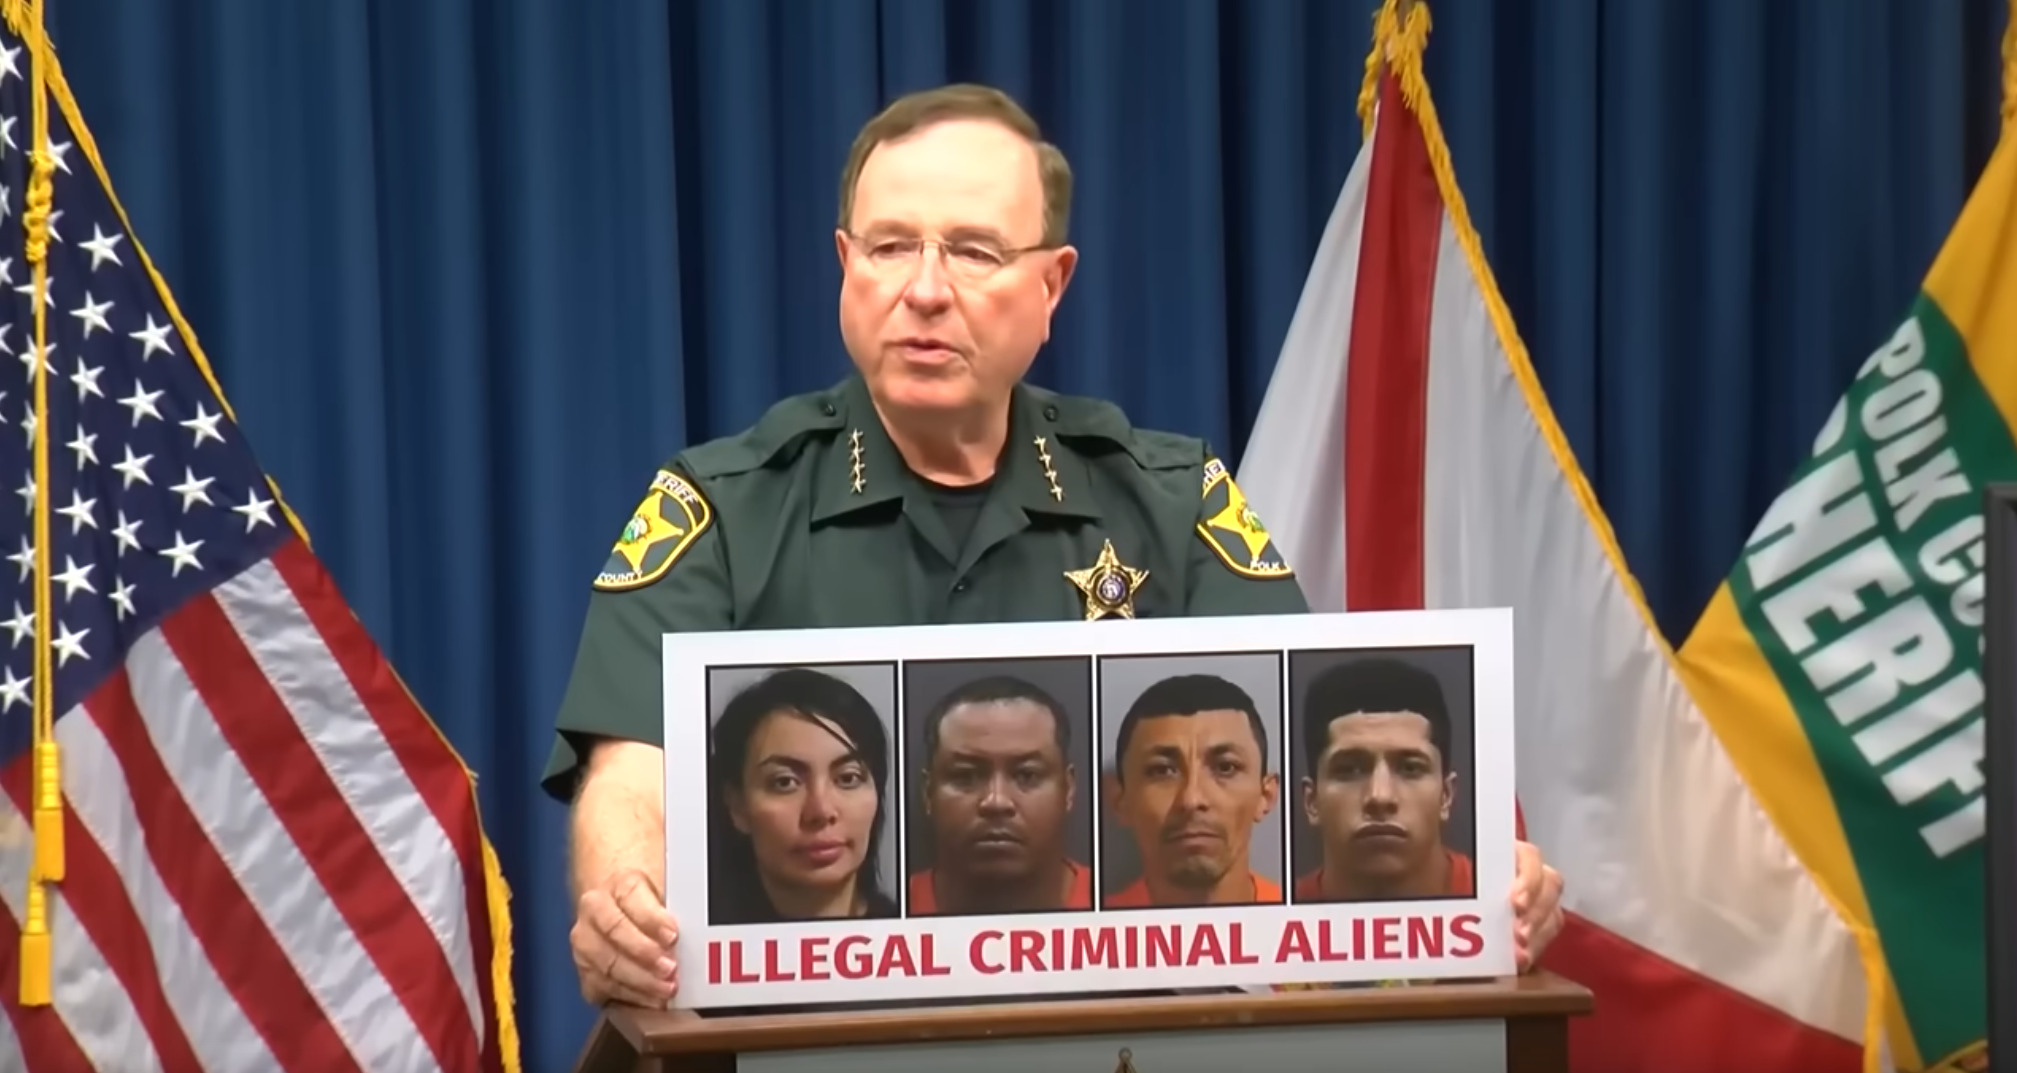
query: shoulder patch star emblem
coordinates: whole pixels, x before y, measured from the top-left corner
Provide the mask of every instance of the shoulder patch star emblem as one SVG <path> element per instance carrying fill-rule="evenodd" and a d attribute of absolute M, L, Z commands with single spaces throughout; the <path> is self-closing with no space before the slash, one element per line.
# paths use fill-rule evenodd
<path fill-rule="evenodd" d="M 1292 576 L 1292 570 L 1272 541 L 1271 536 L 1222 462 L 1211 458 L 1204 470 L 1202 520 L 1196 528 L 1199 535 L 1225 565 L 1237 574 L 1258 579 L 1272 579 Z"/>
<path fill-rule="evenodd" d="M 686 478 L 662 468 L 612 548 L 610 556 L 592 585 L 600 591 L 622 591 L 649 585 L 664 576 L 712 523 L 712 509 L 700 492 Z"/>

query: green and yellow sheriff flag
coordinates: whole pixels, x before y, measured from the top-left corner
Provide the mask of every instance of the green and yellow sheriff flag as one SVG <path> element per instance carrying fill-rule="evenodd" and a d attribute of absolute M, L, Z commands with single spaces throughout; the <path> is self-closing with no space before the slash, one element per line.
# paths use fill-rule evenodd
<path fill-rule="evenodd" d="M 1898 1069 L 1983 1069 L 1986 1024 L 1984 882 L 1983 488 L 2017 478 L 2017 78 L 2017 17 L 2005 43 L 2006 89 L 2002 138 L 1903 319 L 1867 358 L 1813 440 L 1811 453 L 1756 526 L 1730 574 L 1679 653 L 1689 688 L 1773 821 L 1861 939 L 1885 1043 Z"/>

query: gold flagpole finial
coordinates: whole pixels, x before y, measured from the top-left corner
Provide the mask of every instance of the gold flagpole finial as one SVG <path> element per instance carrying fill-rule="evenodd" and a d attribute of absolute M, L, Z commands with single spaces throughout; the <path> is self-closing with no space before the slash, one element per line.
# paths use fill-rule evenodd
<path fill-rule="evenodd" d="M 2017 137 L 2017 0 L 2010 0 L 2002 46 L 2003 74 L 2002 136 L 2006 138 Z"/>
<path fill-rule="evenodd" d="M 1410 74 L 1418 80 L 1422 53 L 1425 48 L 1431 23 L 1429 7 L 1421 0 L 1385 0 L 1374 16 L 1373 44 L 1366 57 L 1364 74 L 1356 107 L 1362 123 L 1362 136 L 1370 139 L 1381 79 L 1390 66 L 1403 75 L 1404 89 L 1408 87 Z"/>

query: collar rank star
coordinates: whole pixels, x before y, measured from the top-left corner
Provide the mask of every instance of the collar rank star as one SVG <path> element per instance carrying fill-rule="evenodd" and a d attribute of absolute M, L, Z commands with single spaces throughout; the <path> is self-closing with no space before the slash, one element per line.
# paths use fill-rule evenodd
<path fill-rule="evenodd" d="M 1148 577 L 1149 571 L 1127 566 L 1120 562 L 1111 540 L 1106 540 L 1098 558 L 1092 567 L 1064 572 L 1066 577 L 1083 595 L 1085 603 L 1085 620 L 1091 621 L 1110 616 L 1133 619 L 1134 615 L 1134 596 Z"/>
<path fill-rule="evenodd" d="M 1053 458 L 1048 449 L 1047 437 L 1035 437 L 1033 442 L 1038 454 L 1048 486 L 1048 492 L 1055 501 L 1061 502 L 1065 494 L 1058 482 L 1058 475 L 1053 463 Z"/>

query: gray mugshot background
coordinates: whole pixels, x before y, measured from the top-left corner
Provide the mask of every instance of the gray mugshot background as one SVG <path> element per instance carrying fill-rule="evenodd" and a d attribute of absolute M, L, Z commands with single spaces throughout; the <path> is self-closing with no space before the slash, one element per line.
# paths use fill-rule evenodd
<path fill-rule="evenodd" d="M 714 725 L 731 699 L 738 693 L 771 673 L 794 666 L 826 673 L 853 686 L 876 711 L 889 743 L 889 785 L 881 789 L 885 803 L 878 860 L 882 891 L 893 900 L 899 898 L 902 885 L 897 870 L 898 817 L 904 782 L 898 764 L 895 719 L 897 676 L 895 663 L 863 663 L 855 664 L 813 664 L 758 667 L 710 667 L 708 682 L 709 727 Z"/>
<path fill-rule="evenodd" d="M 1093 865 L 1092 780 L 1095 774 L 1091 726 L 1092 662 L 1088 656 L 947 661 L 905 662 L 904 702 L 905 779 L 907 872 L 914 873 L 931 867 L 934 858 L 928 822 L 922 811 L 922 781 L 919 777 L 927 762 L 924 752 L 924 725 L 933 706 L 952 689 L 980 677 L 1003 674 L 1021 677 L 1051 694 L 1064 709 L 1072 743 L 1066 760 L 1074 766 L 1078 786 L 1066 825 L 1066 849 L 1077 862 Z"/>
<path fill-rule="evenodd" d="M 1276 651 L 1254 653 L 1111 656 L 1100 658 L 1100 699 L 1101 771 L 1112 771 L 1121 723 L 1132 704 L 1152 683 L 1177 675 L 1204 674 L 1219 676 L 1247 691 L 1267 732 L 1267 771 L 1281 773 L 1282 738 L 1281 655 Z M 1102 855 L 1098 881 L 1104 894 L 1116 893 L 1140 877 L 1140 854 L 1130 832 L 1114 823 L 1110 809 L 1103 802 L 1099 819 Z M 1258 875 L 1279 883 L 1283 878 L 1282 811 L 1289 802 L 1287 777 L 1283 777 L 1276 807 L 1252 830 L 1248 866 Z"/>
<path fill-rule="evenodd" d="M 1301 724 L 1303 692 L 1312 678 L 1334 666 L 1370 658 L 1396 658 L 1433 673 L 1440 681 L 1451 720 L 1451 753 L 1445 768 L 1458 775 L 1449 819 L 1444 828 L 1444 842 L 1449 848 L 1475 856 L 1475 799 L 1470 788 L 1475 729 L 1473 654 L 1468 646 L 1414 648 L 1290 651 L 1289 656 L 1289 732 L 1291 787 L 1290 799 L 1292 858 L 1296 875 L 1318 868 L 1321 858 L 1316 832 L 1307 822 L 1301 803 L 1301 780 L 1310 770 Z"/>

